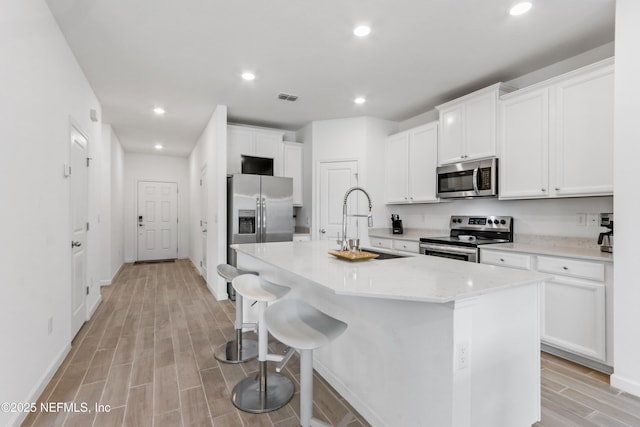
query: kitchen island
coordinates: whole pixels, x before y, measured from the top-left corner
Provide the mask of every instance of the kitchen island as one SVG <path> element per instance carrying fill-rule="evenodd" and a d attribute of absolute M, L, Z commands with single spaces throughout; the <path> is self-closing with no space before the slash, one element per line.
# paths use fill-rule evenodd
<path fill-rule="evenodd" d="M 349 262 L 330 256 L 327 251 L 335 249 L 335 243 L 323 241 L 235 245 L 238 267 L 258 271 L 263 278 L 293 288 L 286 298 L 300 298 L 350 325 L 345 333 L 329 345 L 314 352 L 314 368 L 355 408 L 374 426 L 439 426 L 507 427 L 528 426 L 540 419 L 540 377 L 539 286 L 548 276 L 530 272 L 419 255 L 403 258 Z"/>

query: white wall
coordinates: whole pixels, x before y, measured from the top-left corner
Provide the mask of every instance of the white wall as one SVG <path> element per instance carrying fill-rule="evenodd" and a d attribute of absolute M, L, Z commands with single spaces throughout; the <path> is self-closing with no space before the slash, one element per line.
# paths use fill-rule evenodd
<path fill-rule="evenodd" d="M 227 242 L 226 233 L 226 179 L 227 169 L 226 165 L 227 153 L 227 106 L 218 105 L 215 109 L 188 160 L 190 187 L 191 225 L 190 229 L 191 241 L 191 250 L 190 259 L 195 266 L 200 269 L 200 262 L 203 256 L 202 245 L 203 245 L 200 224 L 202 205 L 206 204 L 207 221 L 208 225 L 207 242 L 207 284 L 214 297 L 219 300 L 227 299 L 226 282 L 218 276 L 216 270 L 217 264 L 226 263 Z M 206 200 L 202 200 L 199 182 L 202 170 L 206 167 L 207 195 Z"/>
<path fill-rule="evenodd" d="M 189 184 L 188 159 L 184 157 L 130 153 L 124 153 L 124 205 L 125 257 L 126 262 L 133 262 L 137 260 L 137 190 L 139 181 L 178 182 L 178 217 L 179 221 L 178 240 L 178 258 L 184 258 L 189 257 L 190 227 Z"/>
<path fill-rule="evenodd" d="M 297 132 L 295 139 L 303 144 L 302 162 L 303 200 L 303 206 L 297 210 L 297 216 L 295 222 L 296 227 L 311 227 L 312 211 L 313 171 L 312 151 L 313 141 L 312 124 L 310 123 Z"/>
<path fill-rule="evenodd" d="M 637 168 L 637 160 L 640 156 L 640 128 L 638 124 L 638 109 L 637 102 L 640 91 L 640 57 L 638 53 L 640 46 L 640 3 L 636 0 L 617 0 L 616 5 L 616 51 L 615 100 L 614 179 L 615 185 L 614 200 L 616 234 L 614 260 L 614 360 L 615 372 L 610 381 L 616 387 L 640 396 L 640 336 L 637 329 L 640 324 L 640 280 L 638 274 L 638 264 L 640 260 L 637 248 L 637 241 L 640 236 L 637 225 L 638 212 L 640 211 L 640 198 L 637 193 L 637 180 L 630 179 Z"/>
<path fill-rule="evenodd" d="M 382 193 L 384 186 L 381 176 L 384 170 L 384 142 L 387 136 L 397 130 L 397 123 L 369 117 L 316 121 L 311 124 L 313 182 L 312 187 L 312 202 L 315 207 L 319 206 L 317 186 L 319 169 L 319 163 L 325 161 L 358 160 L 358 185 L 367 190 L 372 198 L 374 221 L 381 216 L 382 208 Z M 319 211 L 313 207 L 311 230 L 312 236 L 318 239 Z M 368 244 L 367 229 L 366 221 L 358 221 L 361 244 Z M 358 205 L 362 211 L 366 205 L 366 200 L 361 193 L 356 193 L 358 198 Z M 349 230 L 353 230 L 355 219 L 349 219 Z M 356 233 L 348 232 L 350 236 Z"/>
<path fill-rule="evenodd" d="M 118 271 L 124 262 L 124 152 L 122 147 L 116 134 L 110 126 L 106 125 L 108 129 L 111 153 L 111 206 L 110 261 L 109 265 L 108 278 L 112 279 Z"/>
<path fill-rule="evenodd" d="M 70 120 L 74 120 L 89 139 L 89 153 L 93 156 L 103 154 L 95 147 L 101 139 L 101 123 L 89 120 L 89 109 L 96 109 L 100 116 L 100 105 L 44 1 L 38 0 L 5 0 L 0 3 L 0 80 L 2 84 L 0 100 L 0 168 L 3 177 L 0 181 L 2 240 L 0 247 L 0 334 L 4 342 L 0 356 L 0 402 L 34 402 L 70 347 L 71 275 L 69 181 L 62 176 L 63 164 L 69 162 Z M 0 425 L 16 425 L 26 414 L 0 412 Z M 94 234 L 100 231 L 96 216 L 101 213 L 93 194 L 89 210 Z M 96 248 L 90 246 L 89 269 L 98 281 L 100 268 L 94 264 L 98 253 Z M 105 160 L 101 158 L 95 160 L 88 179 L 96 181 L 96 164 Z M 53 331 L 49 335 L 47 326 L 50 316 L 53 320 Z M 97 288 L 92 288 L 90 298 L 95 301 Z M 91 183 L 92 191 L 100 185 Z M 89 241 L 91 246 L 96 241 L 92 236 Z"/>

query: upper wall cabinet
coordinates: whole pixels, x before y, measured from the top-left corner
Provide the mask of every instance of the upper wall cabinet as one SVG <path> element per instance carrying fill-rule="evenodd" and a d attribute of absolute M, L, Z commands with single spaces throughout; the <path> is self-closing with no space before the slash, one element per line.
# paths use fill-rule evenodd
<path fill-rule="evenodd" d="M 500 194 L 500 199 L 513 199 L 609 195 L 613 193 L 613 69 L 613 59 L 609 59 L 504 96 L 499 102 Z"/>
<path fill-rule="evenodd" d="M 302 177 L 302 153 L 303 145 L 295 142 L 283 142 L 283 176 L 293 178 L 293 206 L 303 206 Z"/>
<path fill-rule="evenodd" d="M 436 193 L 436 175 L 437 157 L 438 123 L 434 122 L 405 131 L 388 137 L 386 142 L 385 183 L 385 200 L 387 204 L 400 204 L 437 202 Z"/>
<path fill-rule="evenodd" d="M 440 137 L 438 143 L 438 165 L 446 164 L 469 160 L 491 157 L 496 155 L 497 103 L 499 96 L 508 92 L 512 89 L 502 83 L 498 83 L 436 107 L 439 111 L 440 121 Z"/>
<path fill-rule="evenodd" d="M 274 131 L 248 127 L 229 125 L 227 128 L 227 174 L 241 173 L 241 156 L 244 155 L 269 158 L 274 159 L 274 176 L 282 176 L 283 172 L 283 136 L 284 132 L 273 130 Z"/>

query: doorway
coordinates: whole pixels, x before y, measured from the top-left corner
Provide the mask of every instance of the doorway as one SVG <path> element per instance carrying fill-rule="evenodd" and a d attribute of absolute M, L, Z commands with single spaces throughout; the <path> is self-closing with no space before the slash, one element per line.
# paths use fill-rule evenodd
<path fill-rule="evenodd" d="M 75 336 L 87 318 L 86 307 L 86 298 L 88 290 L 87 275 L 87 240 L 88 218 L 88 171 L 89 159 L 87 154 L 88 146 L 88 139 L 76 126 L 72 124 L 70 135 L 70 159 L 69 163 L 70 193 L 71 229 L 71 268 L 72 272 L 71 291 L 71 337 Z"/>
<path fill-rule="evenodd" d="M 137 256 L 137 261 L 150 261 L 176 259 L 178 255 L 178 183 L 166 182 L 138 181 L 138 210 L 137 225 L 138 229 Z"/>
<path fill-rule="evenodd" d="M 348 189 L 357 185 L 358 181 L 358 163 L 355 159 L 348 161 L 338 161 L 320 162 L 319 167 L 318 192 L 319 196 L 318 211 L 319 225 L 317 237 L 321 240 L 332 239 L 336 239 L 341 232 L 342 218 L 343 197 Z"/>
<path fill-rule="evenodd" d="M 202 168 L 200 183 L 200 203 L 201 219 L 200 221 L 201 235 L 202 257 L 200 262 L 201 266 L 201 273 L 204 280 L 207 281 L 207 249 L 208 227 L 207 217 L 208 207 L 207 209 L 208 198 L 207 187 L 208 189 L 207 178 L 207 171 L 206 166 Z"/>

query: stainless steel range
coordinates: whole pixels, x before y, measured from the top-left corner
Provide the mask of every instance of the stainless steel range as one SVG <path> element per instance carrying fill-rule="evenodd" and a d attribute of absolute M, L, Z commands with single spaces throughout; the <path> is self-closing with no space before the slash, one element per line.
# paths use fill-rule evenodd
<path fill-rule="evenodd" d="M 513 242 L 513 218 L 506 216 L 467 216 L 453 215 L 450 220 L 450 235 L 443 237 L 428 237 L 420 239 L 420 253 L 428 255 L 461 260 L 471 262 L 480 262 L 479 251 L 480 246 L 489 244 Z"/>

